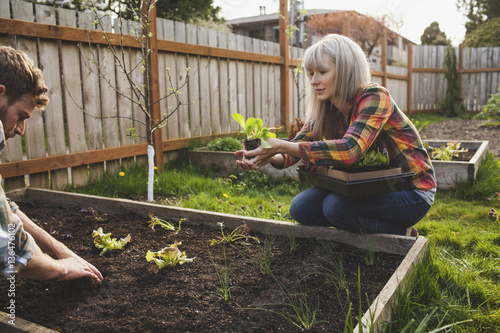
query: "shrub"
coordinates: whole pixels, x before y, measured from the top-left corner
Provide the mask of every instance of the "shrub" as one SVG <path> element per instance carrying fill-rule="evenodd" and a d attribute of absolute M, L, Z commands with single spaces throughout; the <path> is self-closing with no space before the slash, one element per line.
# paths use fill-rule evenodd
<path fill-rule="evenodd" d="M 482 119 L 487 119 L 487 121 L 481 125 L 488 126 L 493 126 L 500 125 L 500 87 L 497 94 L 492 94 L 486 105 L 483 106 L 483 110 L 475 117 Z"/>
<path fill-rule="evenodd" d="M 207 149 L 211 151 L 229 151 L 231 152 L 236 151 L 242 149 L 242 145 L 237 139 L 229 137 L 225 137 L 227 138 L 220 138 L 213 140 L 207 144 Z"/>
<path fill-rule="evenodd" d="M 471 182 L 467 180 L 457 180 L 453 186 L 452 191 L 457 198 L 470 201 L 475 200 L 483 200 L 488 197 L 491 197 L 496 192 L 500 191 L 500 160 L 496 160 L 494 154 L 488 153 L 487 154 L 480 164 L 478 170 L 475 181 Z"/>

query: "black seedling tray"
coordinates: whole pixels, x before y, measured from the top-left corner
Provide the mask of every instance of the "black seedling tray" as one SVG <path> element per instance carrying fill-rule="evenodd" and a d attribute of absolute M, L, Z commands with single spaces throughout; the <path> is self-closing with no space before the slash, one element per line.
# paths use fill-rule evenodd
<path fill-rule="evenodd" d="M 411 189 L 412 179 L 415 173 L 413 172 L 407 172 L 395 175 L 391 175 L 354 181 L 346 181 L 326 176 L 318 175 L 316 174 L 312 175 L 306 167 L 299 167 L 298 171 L 300 181 L 306 183 L 316 186 L 335 193 L 350 197 L 357 197 L 397 191 L 407 190 Z"/>

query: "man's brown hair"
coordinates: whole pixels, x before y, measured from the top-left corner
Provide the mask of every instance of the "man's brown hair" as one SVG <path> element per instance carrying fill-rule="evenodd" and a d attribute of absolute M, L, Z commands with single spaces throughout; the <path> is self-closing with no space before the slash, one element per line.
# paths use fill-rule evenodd
<path fill-rule="evenodd" d="M 9 105 L 11 105 L 21 98 L 23 95 L 28 94 L 36 98 L 37 107 L 42 110 L 48 104 L 49 100 L 46 94 L 48 90 L 45 84 L 42 71 L 38 68 L 34 66 L 33 60 L 28 57 L 24 52 L 7 46 L 2 46 L 0 49 L 0 84 L 5 86 Z"/>

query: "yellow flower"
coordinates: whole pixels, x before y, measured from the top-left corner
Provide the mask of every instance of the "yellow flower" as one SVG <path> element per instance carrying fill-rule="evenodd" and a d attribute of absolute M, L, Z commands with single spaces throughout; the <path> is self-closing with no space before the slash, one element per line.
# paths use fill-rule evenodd
<path fill-rule="evenodd" d="M 125 174 L 123 171 L 121 172 L 119 172 L 119 176 L 123 177 Z"/>
<path fill-rule="evenodd" d="M 158 169 L 157 166 L 154 166 L 154 170 L 157 170 Z"/>
<path fill-rule="evenodd" d="M 224 193 L 223 196 L 226 198 L 228 198 L 228 195 Z"/>

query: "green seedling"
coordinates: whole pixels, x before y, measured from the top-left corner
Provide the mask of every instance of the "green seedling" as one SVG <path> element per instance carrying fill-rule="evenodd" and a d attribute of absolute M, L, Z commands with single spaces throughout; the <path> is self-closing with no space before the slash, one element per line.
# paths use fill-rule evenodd
<path fill-rule="evenodd" d="M 159 218 L 154 215 L 155 214 L 150 213 L 149 216 L 150 217 L 149 224 L 150 228 L 154 231 L 155 231 L 155 226 L 158 225 L 162 227 L 163 229 L 171 231 L 176 231 L 176 229 L 174 225 L 169 222 Z M 181 231 L 181 223 L 186 219 L 184 218 L 179 220 L 179 223 L 177 231 Z"/>
<path fill-rule="evenodd" d="M 232 114 L 233 119 L 237 121 L 242 128 L 241 133 L 245 134 L 246 138 L 248 141 L 256 139 L 260 139 L 261 144 L 263 148 L 270 148 L 270 146 L 266 139 L 271 138 L 275 138 L 277 135 L 269 130 L 280 129 L 275 127 L 268 128 L 263 126 L 263 121 L 261 118 L 249 117 L 246 121 L 242 115 L 237 113 Z"/>
<path fill-rule="evenodd" d="M 94 209 L 91 207 L 87 207 L 87 210 L 92 214 L 88 216 L 85 217 L 91 219 L 95 222 L 103 222 L 107 221 L 108 217 L 108 216 L 106 213 L 100 214 Z"/>
<path fill-rule="evenodd" d="M 373 150 L 368 152 L 363 156 L 362 162 L 361 160 L 358 164 L 360 166 L 371 166 L 386 165 L 388 164 L 388 160 L 386 156 L 379 152 L 376 152 Z"/>
<path fill-rule="evenodd" d="M 439 147 L 433 148 L 432 153 L 432 159 L 437 160 L 447 161 L 451 161 L 453 157 L 458 157 L 460 153 L 468 152 L 468 149 L 462 148 L 460 148 L 460 143 L 458 142 L 448 142 L 446 146 Z"/>
<path fill-rule="evenodd" d="M 177 264 L 181 265 L 187 262 L 192 262 L 196 258 L 187 258 L 186 253 L 179 250 L 178 246 L 182 244 L 181 242 L 176 242 L 156 252 L 148 251 L 146 257 L 147 262 L 153 261 L 155 265 L 149 268 L 149 272 L 158 273 L 162 268 L 176 266 Z"/>
<path fill-rule="evenodd" d="M 210 245 L 213 245 L 229 243 L 237 243 L 241 241 L 245 244 L 248 244 L 248 241 L 251 239 L 255 240 L 257 243 L 261 243 L 258 238 L 250 235 L 250 228 L 245 224 L 241 225 L 228 234 L 224 233 L 224 226 L 223 222 L 217 222 L 221 229 L 221 236 L 217 236 L 216 238 L 209 241 Z"/>
<path fill-rule="evenodd" d="M 116 238 L 111 238 L 111 233 L 104 233 L 102 227 L 97 228 L 99 229 L 93 231 L 92 235 L 94 239 L 94 243 L 96 248 L 102 249 L 100 256 L 104 255 L 107 251 L 111 250 L 122 249 L 132 240 L 130 234 L 126 235 L 128 236 L 117 241 Z"/>

